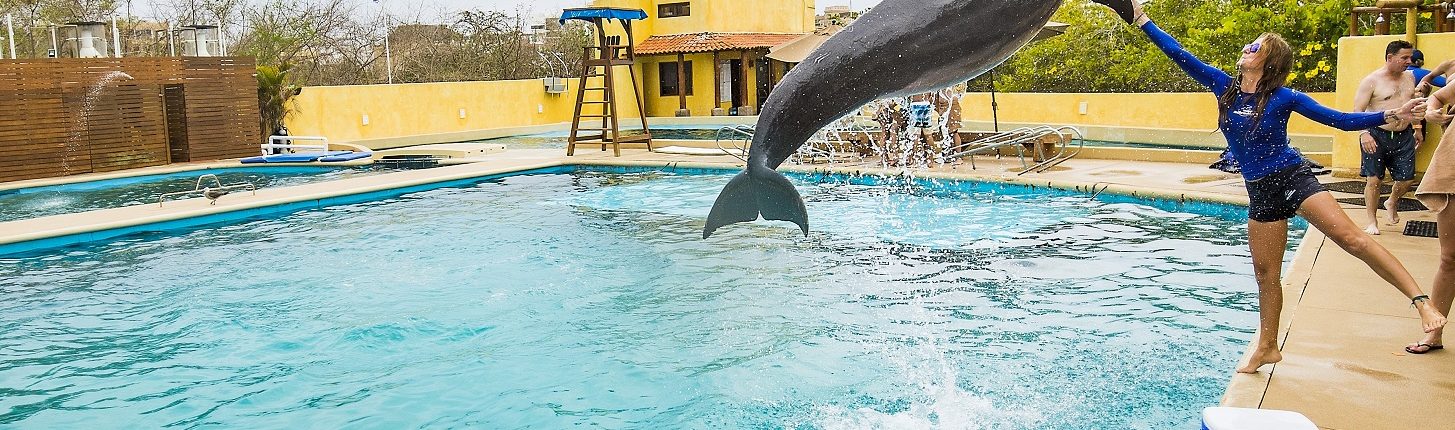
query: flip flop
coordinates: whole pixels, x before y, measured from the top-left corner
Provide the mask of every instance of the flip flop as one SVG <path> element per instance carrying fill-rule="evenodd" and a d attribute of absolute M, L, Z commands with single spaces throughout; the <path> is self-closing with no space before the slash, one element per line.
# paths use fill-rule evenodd
<path fill-rule="evenodd" d="M 1423 354 L 1438 350 L 1441 350 L 1445 348 L 1443 345 L 1435 345 L 1424 343 L 1420 343 L 1413 346 L 1407 346 L 1403 349 L 1407 352 L 1411 354 Z M 1422 351 L 1414 349 L 1422 346 L 1426 348 Z"/>
<path fill-rule="evenodd" d="M 1132 2 L 1137 0 L 1092 0 L 1092 1 L 1112 8 L 1122 20 L 1129 24 L 1133 24 L 1136 18 L 1133 14 L 1133 7 Z"/>

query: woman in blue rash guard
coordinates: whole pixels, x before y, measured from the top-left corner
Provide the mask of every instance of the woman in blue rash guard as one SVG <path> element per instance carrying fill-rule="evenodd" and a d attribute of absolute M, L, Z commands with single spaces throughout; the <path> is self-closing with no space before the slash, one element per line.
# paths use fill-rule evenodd
<path fill-rule="evenodd" d="M 1424 100 L 1415 99 L 1400 108 L 1382 112 L 1342 113 L 1320 105 L 1307 95 L 1283 86 L 1294 62 L 1291 47 L 1277 34 L 1265 33 L 1244 48 L 1236 77 L 1203 63 L 1150 21 L 1136 0 L 1093 0 L 1111 7 L 1123 20 L 1140 28 L 1174 63 L 1217 96 L 1220 113 L 1219 124 L 1233 156 L 1241 166 L 1249 198 L 1248 238 L 1259 294 L 1260 323 L 1256 348 L 1237 369 L 1240 373 L 1255 373 L 1262 365 L 1276 363 L 1282 358 L 1277 344 L 1280 314 L 1283 300 L 1280 283 L 1282 262 L 1287 243 L 1288 220 L 1298 214 L 1342 248 L 1362 261 L 1412 301 L 1418 311 L 1425 333 L 1442 327 L 1446 321 L 1401 263 L 1387 250 L 1358 228 L 1333 198 L 1309 172 L 1302 157 L 1290 145 L 1286 127 L 1293 111 L 1320 123 L 1348 131 L 1356 131 L 1390 122 L 1415 120 Z"/>

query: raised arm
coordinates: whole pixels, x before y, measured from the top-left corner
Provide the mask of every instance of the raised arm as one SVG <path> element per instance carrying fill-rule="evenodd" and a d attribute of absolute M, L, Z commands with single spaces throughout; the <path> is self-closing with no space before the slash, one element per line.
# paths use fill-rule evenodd
<path fill-rule="evenodd" d="M 1310 119 L 1325 125 L 1347 131 L 1357 131 L 1401 120 L 1414 120 L 1413 110 L 1417 108 L 1423 109 L 1424 99 L 1414 99 L 1397 109 L 1392 109 L 1381 112 L 1365 112 L 1345 113 L 1323 106 L 1304 93 L 1290 90 L 1292 94 L 1293 110 Z"/>
<path fill-rule="evenodd" d="M 1455 59 L 1444 61 L 1434 68 L 1417 83 L 1417 88 L 1427 88 L 1431 84 L 1444 88 L 1447 84 L 1445 75 L 1455 69 Z"/>
<path fill-rule="evenodd" d="M 1138 27 L 1144 31 L 1152 42 L 1189 75 L 1200 84 L 1216 92 L 1230 83 L 1232 79 L 1228 74 L 1203 62 L 1187 51 L 1171 36 L 1152 23 L 1138 0 L 1091 0 L 1108 7 L 1113 11 L 1126 23 Z"/>
<path fill-rule="evenodd" d="M 1210 89 L 1216 90 L 1216 87 L 1226 87 L 1232 80 L 1228 74 L 1203 62 L 1185 49 L 1171 36 L 1158 27 L 1143 15 L 1138 21 L 1142 29 L 1156 46 L 1160 49 L 1176 64 L 1190 76 L 1200 84 Z"/>

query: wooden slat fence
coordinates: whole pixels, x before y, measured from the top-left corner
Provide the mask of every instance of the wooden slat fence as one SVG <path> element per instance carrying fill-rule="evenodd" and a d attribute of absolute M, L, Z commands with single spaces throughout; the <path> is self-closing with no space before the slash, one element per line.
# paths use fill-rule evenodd
<path fill-rule="evenodd" d="M 147 58 L 53 59 L 0 60 L 0 181 L 7 181 L 119 170 L 178 162 L 232 158 L 255 154 L 261 140 L 253 61 L 249 58 L 213 57 L 194 58 L 154 57 Z"/>

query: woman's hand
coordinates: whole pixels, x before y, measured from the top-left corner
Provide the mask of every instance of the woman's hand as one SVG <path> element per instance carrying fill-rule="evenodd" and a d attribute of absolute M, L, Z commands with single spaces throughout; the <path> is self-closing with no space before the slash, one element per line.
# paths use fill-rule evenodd
<path fill-rule="evenodd" d="M 1426 98 L 1421 97 L 1412 99 L 1397 109 L 1393 110 L 1393 116 L 1401 121 L 1417 121 L 1423 118 L 1425 114 L 1425 108 Z"/>

